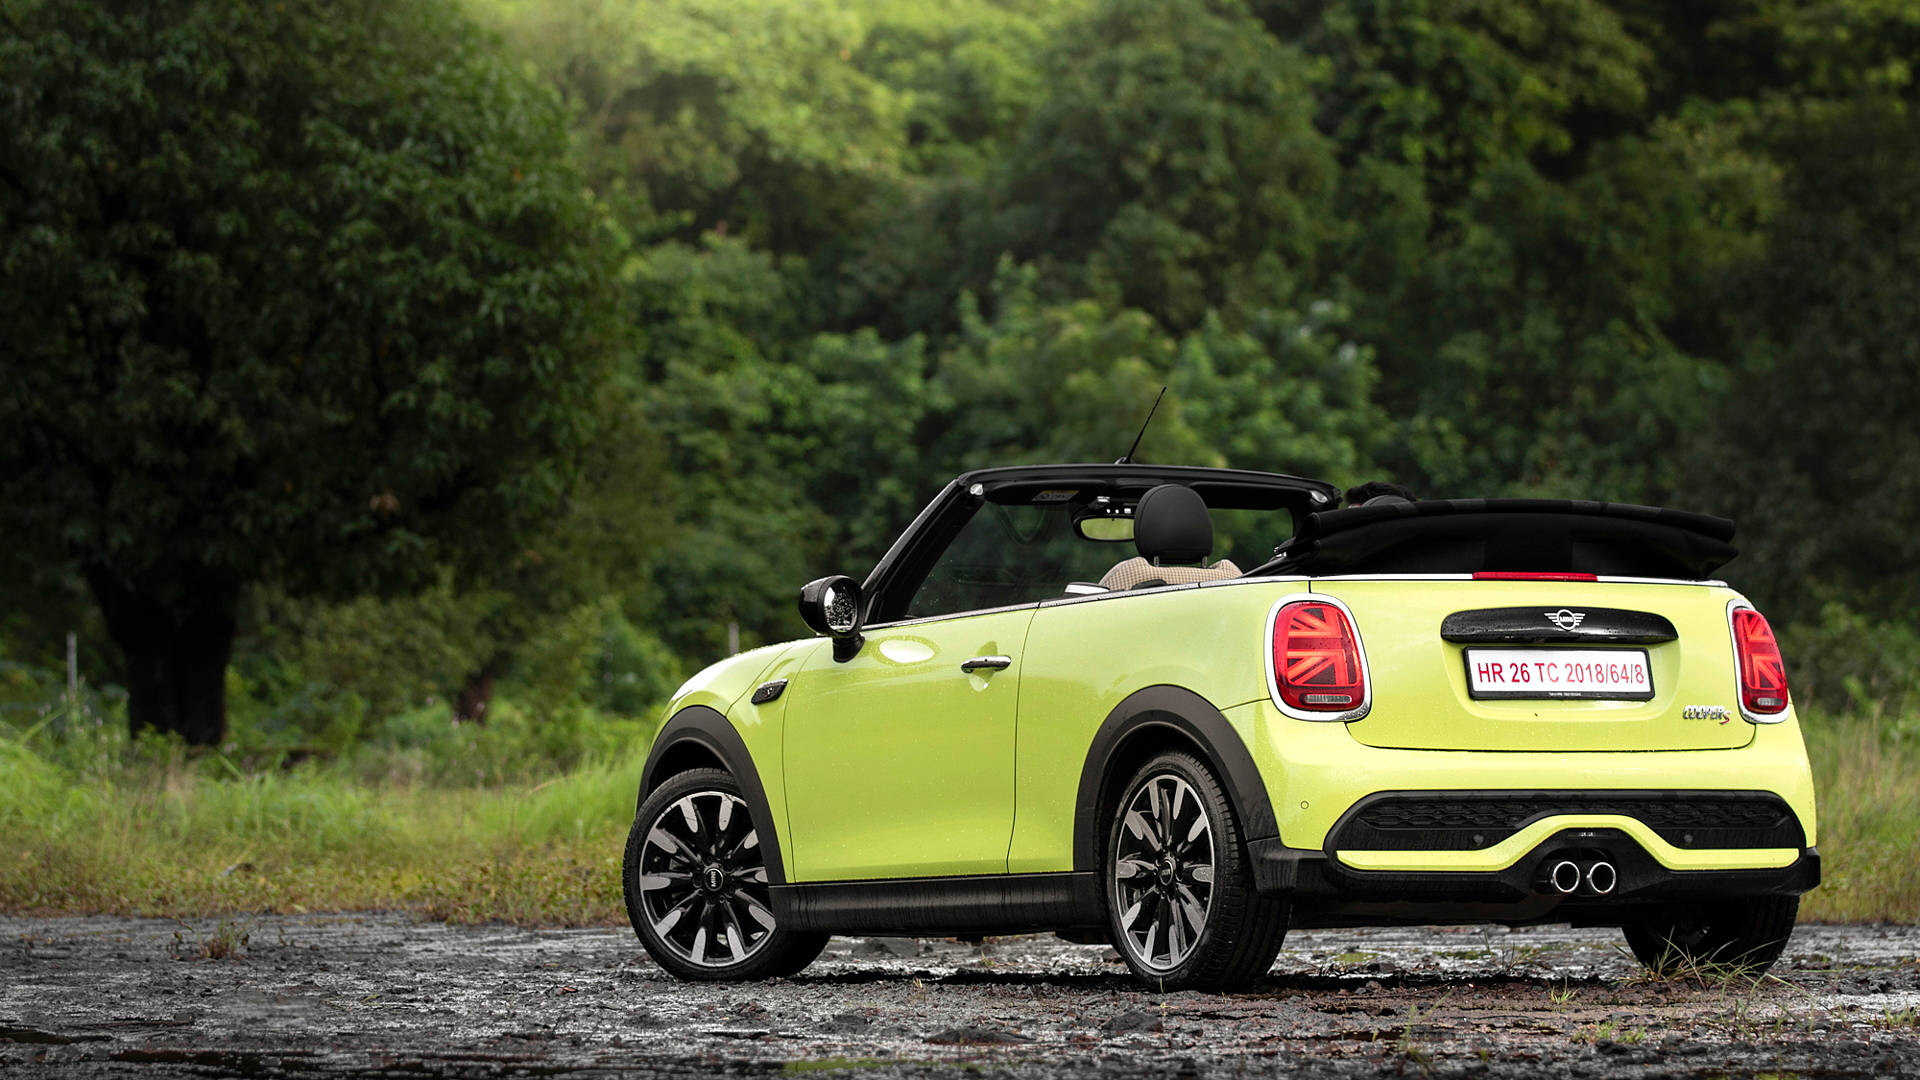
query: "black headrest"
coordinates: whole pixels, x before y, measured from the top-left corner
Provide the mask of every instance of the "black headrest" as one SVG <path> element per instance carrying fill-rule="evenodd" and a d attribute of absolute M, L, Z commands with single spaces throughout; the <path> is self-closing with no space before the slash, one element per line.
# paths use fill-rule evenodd
<path fill-rule="evenodd" d="M 1201 496 L 1190 488 L 1176 484 L 1163 484 L 1150 489 L 1141 497 L 1134 510 L 1134 540 L 1139 554 L 1149 560 L 1176 564 L 1202 562 L 1212 550 L 1213 533 L 1206 505 Z"/>

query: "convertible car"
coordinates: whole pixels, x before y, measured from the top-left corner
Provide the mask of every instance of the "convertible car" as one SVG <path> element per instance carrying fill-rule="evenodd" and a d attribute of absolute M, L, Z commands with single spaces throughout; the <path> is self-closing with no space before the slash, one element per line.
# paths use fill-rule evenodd
<path fill-rule="evenodd" d="M 1154 987 L 1231 990 L 1265 974 L 1290 927 L 1460 923 L 1612 925 L 1646 965 L 1717 964 L 1764 971 L 1784 949 L 1802 894 L 1819 882 L 1812 780 L 1775 640 L 1764 616 L 1711 574 L 1734 555 L 1730 521 L 1638 505 L 1546 500 L 1381 500 L 1339 509 L 1340 490 L 1316 479 L 1241 470 L 1117 464 L 1007 467 L 967 472 L 945 486 L 865 578 L 823 577 L 800 590 L 800 614 L 819 636 L 737 654 L 698 673 L 676 693 L 646 764 L 622 871 L 627 910 L 641 942 L 659 964 L 684 979 L 755 979 L 799 972 L 833 934 L 974 936 L 1041 931 L 1112 947 Z"/>

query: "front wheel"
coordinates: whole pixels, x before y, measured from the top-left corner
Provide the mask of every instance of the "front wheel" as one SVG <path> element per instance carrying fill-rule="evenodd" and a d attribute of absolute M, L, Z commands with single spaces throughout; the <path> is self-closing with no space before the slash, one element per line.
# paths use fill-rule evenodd
<path fill-rule="evenodd" d="M 698 768 L 669 777 L 640 804 L 627 842 L 623 864 L 623 891 L 630 920 L 645 949 L 660 966 L 684 980 L 739 981 L 792 975 L 807 966 L 824 948 L 828 935 L 792 931 L 777 925 L 758 829 L 734 779 L 722 770 Z"/>
<path fill-rule="evenodd" d="M 1725 973 L 1764 975 L 1782 954 L 1796 923 L 1799 898 L 1769 896 L 1676 907 L 1640 923 L 1622 928 L 1634 956 L 1654 974 Z"/>
<path fill-rule="evenodd" d="M 1135 975 L 1154 989 L 1224 991 L 1247 987 L 1269 970 L 1287 931 L 1289 905 L 1256 893 L 1239 824 L 1222 785 L 1206 764 L 1187 752 L 1167 751 L 1147 762 L 1129 781 L 1111 810 L 1106 844 L 1109 912 L 1113 941 Z"/>

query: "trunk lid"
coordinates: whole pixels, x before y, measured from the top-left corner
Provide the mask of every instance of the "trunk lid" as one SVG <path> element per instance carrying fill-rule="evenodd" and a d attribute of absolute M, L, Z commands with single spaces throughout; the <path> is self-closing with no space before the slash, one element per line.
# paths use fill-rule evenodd
<path fill-rule="evenodd" d="M 1313 591 L 1339 598 L 1354 614 L 1370 674 L 1372 705 L 1368 715 L 1347 725 L 1358 742 L 1384 748 L 1503 751 L 1731 750 L 1752 741 L 1753 727 L 1741 717 L 1727 606 L 1737 595 L 1723 586 L 1684 582 L 1574 582 L 1330 578 L 1313 581 Z"/>

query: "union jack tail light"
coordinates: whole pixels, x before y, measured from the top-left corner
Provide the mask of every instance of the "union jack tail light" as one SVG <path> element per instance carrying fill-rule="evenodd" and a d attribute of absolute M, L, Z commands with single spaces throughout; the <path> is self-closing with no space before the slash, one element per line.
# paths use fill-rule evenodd
<path fill-rule="evenodd" d="M 1774 634 L 1766 618 L 1754 609 L 1741 607 L 1731 611 L 1731 626 L 1735 646 L 1742 706 L 1750 714 L 1765 716 L 1782 713 L 1788 705 L 1789 693 L 1782 655 Z"/>
<path fill-rule="evenodd" d="M 1351 713 L 1361 708 L 1367 701 L 1366 675 L 1357 634 L 1349 615 L 1338 605 L 1323 601 L 1304 600 L 1286 604 L 1275 614 L 1271 646 L 1273 682 L 1280 700 L 1291 709 L 1317 713 Z"/>

